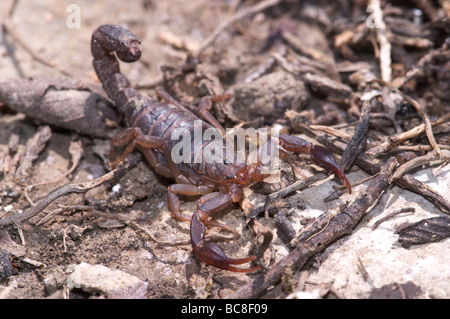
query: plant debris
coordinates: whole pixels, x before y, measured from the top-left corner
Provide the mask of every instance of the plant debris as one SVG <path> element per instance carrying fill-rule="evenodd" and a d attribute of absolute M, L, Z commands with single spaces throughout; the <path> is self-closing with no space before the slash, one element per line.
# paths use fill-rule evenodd
<path fill-rule="evenodd" d="M 446 238 L 450 236 L 450 217 L 446 216 L 440 216 L 442 217 L 437 217 L 425 219 L 413 224 L 409 225 L 403 227 L 397 231 L 399 238 L 398 240 L 403 247 L 407 248 L 413 245 L 425 244 L 428 243 L 437 242 Z"/>

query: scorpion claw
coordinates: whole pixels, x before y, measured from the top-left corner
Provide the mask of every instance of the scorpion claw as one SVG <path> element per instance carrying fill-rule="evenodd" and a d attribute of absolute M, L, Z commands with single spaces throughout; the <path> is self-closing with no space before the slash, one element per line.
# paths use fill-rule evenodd
<path fill-rule="evenodd" d="M 314 163 L 319 166 L 326 170 L 333 172 L 341 178 L 349 193 L 351 194 L 352 192 L 350 183 L 346 177 L 345 173 L 343 171 L 336 161 L 332 154 L 328 150 L 323 147 L 317 145 L 313 145 L 311 151 L 311 158 Z"/>
<path fill-rule="evenodd" d="M 245 263 L 256 259 L 256 256 L 251 256 L 246 258 L 238 259 L 233 259 L 227 256 L 224 252 L 221 247 L 215 244 L 206 244 L 200 247 L 194 248 L 195 255 L 202 261 L 217 268 L 230 271 L 246 273 L 247 272 L 253 272 L 259 270 L 261 266 L 256 266 L 251 268 L 245 269 L 238 268 L 231 266 Z"/>
<path fill-rule="evenodd" d="M 231 266 L 245 263 L 256 259 L 256 256 L 252 256 L 240 259 L 232 259 L 225 254 L 221 247 L 215 244 L 204 244 L 204 238 L 206 230 L 206 227 L 201 217 L 205 219 L 207 215 L 202 215 L 198 209 L 191 218 L 191 244 L 194 252 L 197 258 L 206 263 L 220 269 L 236 272 L 253 272 L 259 270 L 260 266 L 253 267 L 248 269 L 242 269 Z"/>
<path fill-rule="evenodd" d="M 325 148 L 321 146 L 313 144 L 301 138 L 295 136 L 287 135 L 280 135 L 279 137 L 280 145 L 285 149 L 293 152 L 297 154 L 304 153 L 311 154 L 311 160 L 317 165 L 321 167 L 326 170 L 333 172 L 341 178 L 349 193 L 351 194 L 351 186 L 342 169 L 338 164 L 332 154 Z"/>

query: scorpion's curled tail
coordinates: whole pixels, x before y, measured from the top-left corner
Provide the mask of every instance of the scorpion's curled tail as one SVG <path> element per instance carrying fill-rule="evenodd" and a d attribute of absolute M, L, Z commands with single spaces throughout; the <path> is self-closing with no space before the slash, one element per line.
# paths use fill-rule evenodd
<path fill-rule="evenodd" d="M 128 30 L 116 25 L 102 25 L 93 32 L 91 43 L 91 51 L 94 59 L 93 65 L 98 77 L 102 83 L 104 89 L 108 95 L 118 106 L 122 106 L 126 104 L 127 99 L 129 100 L 130 95 L 135 96 L 140 95 L 138 91 L 134 90 L 131 86 L 128 80 L 120 71 L 119 62 L 114 53 L 116 53 L 118 58 L 124 62 L 136 62 L 141 56 L 141 52 L 140 42 L 136 36 Z M 126 114 L 128 110 L 125 109 L 121 111 Z"/>
<path fill-rule="evenodd" d="M 91 44 L 91 50 L 94 60 L 101 60 L 104 56 L 109 55 L 115 51 L 120 60 L 124 62 L 136 62 L 141 56 L 140 42 L 136 36 L 128 30 L 116 25 L 102 25 L 93 32 Z"/>

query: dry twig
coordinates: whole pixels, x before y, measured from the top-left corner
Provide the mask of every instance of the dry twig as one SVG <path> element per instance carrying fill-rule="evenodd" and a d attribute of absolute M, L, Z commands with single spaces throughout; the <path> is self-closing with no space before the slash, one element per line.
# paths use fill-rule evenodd
<path fill-rule="evenodd" d="M 440 161 L 449 160 L 450 158 L 450 151 L 445 150 L 443 150 L 440 159 L 438 156 L 434 151 L 426 155 L 417 157 L 411 160 L 400 166 L 392 177 L 393 179 L 394 180 L 399 178 L 405 174 L 410 170 L 421 165 L 428 165 L 432 164 L 431 162 L 438 160 L 440 163 Z"/>
<path fill-rule="evenodd" d="M 375 22 L 375 26 L 377 37 L 380 47 L 380 62 L 381 76 L 382 80 L 386 82 L 390 82 L 392 73 L 391 64 L 391 45 L 388 39 L 386 31 L 386 25 L 383 19 L 382 11 L 380 5 L 380 0 L 370 0 L 369 3 L 372 9 Z"/>
<path fill-rule="evenodd" d="M 83 205 L 72 205 L 70 206 L 61 206 L 57 209 L 49 213 L 38 222 L 37 222 L 36 226 L 42 225 L 48 221 L 53 217 L 57 215 L 62 213 L 62 212 L 74 210 L 85 211 L 92 210 L 93 208 L 94 207 Z"/>
<path fill-rule="evenodd" d="M 380 224 L 389 219 L 395 216 L 400 214 L 407 213 L 415 212 L 415 208 L 411 207 L 407 207 L 391 213 L 381 218 L 374 223 L 371 228 L 372 231 L 376 229 Z"/>
<path fill-rule="evenodd" d="M 195 55 L 197 57 L 201 55 L 209 46 L 213 44 L 213 43 L 220 34 L 232 24 L 248 16 L 255 14 L 280 3 L 282 0 L 266 0 L 255 4 L 255 5 L 241 10 L 231 17 L 222 22 L 205 40 L 201 43 L 199 48 Z"/>
<path fill-rule="evenodd" d="M 291 193 L 305 189 L 309 187 L 315 183 L 328 177 L 328 174 L 324 173 L 318 173 L 313 176 L 307 180 L 299 180 L 284 188 L 267 196 L 265 203 L 261 203 L 251 208 L 246 216 L 246 217 L 251 218 L 255 218 L 259 213 L 263 212 L 268 204 L 278 198 L 284 197 Z"/>

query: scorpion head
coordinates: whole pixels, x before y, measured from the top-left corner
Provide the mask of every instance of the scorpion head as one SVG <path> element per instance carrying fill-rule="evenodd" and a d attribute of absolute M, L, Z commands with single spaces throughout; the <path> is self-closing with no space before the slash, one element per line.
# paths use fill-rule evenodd
<path fill-rule="evenodd" d="M 239 202 L 243 200 L 244 196 L 243 187 L 244 187 L 254 182 L 261 182 L 264 178 L 260 171 L 261 171 L 259 166 L 254 164 L 244 164 L 238 165 L 233 165 L 236 170 L 230 180 L 229 189 L 233 202 Z"/>
<path fill-rule="evenodd" d="M 244 185 L 248 185 L 250 181 L 249 178 L 248 166 L 247 165 L 243 165 L 236 171 L 231 180 L 232 183 L 237 184 Z"/>
<path fill-rule="evenodd" d="M 259 165 L 251 164 L 245 164 L 238 168 L 231 180 L 233 182 L 231 183 L 239 184 L 244 186 L 248 185 L 253 182 L 259 182 L 263 180 L 264 178 L 263 174 L 261 174 L 261 169 Z"/>

